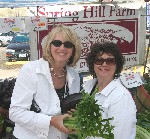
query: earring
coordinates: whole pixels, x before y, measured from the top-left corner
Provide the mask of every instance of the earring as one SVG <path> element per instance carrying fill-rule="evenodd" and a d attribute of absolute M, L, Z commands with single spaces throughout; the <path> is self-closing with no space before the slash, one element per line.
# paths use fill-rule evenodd
<path fill-rule="evenodd" d="M 115 73 L 114 78 L 116 79 L 121 75 L 119 73 Z"/>
<path fill-rule="evenodd" d="M 73 56 L 72 56 L 68 59 L 67 64 L 69 65 L 73 63 Z"/>

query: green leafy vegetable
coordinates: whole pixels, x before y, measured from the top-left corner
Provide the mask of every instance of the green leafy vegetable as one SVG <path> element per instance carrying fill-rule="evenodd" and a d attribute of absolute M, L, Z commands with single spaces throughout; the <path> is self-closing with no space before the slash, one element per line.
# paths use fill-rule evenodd
<path fill-rule="evenodd" d="M 138 125 L 136 125 L 136 139 L 150 139 L 150 134 L 147 130 L 142 127 Z"/>
<path fill-rule="evenodd" d="M 150 110 L 145 110 L 144 112 L 140 113 L 137 114 L 137 125 L 138 125 L 144 128 L 148 131 L 150 132 Z"/>
<path fill-rule="evenodd" d="M 75 135 L 69 137 L 72 139 L 74 138 L 77 139 L 84 139 L 89 136 L 98 137 L 102 137 L 106 139 L 114 139 L 114 135 L 113 135 L 112 131 L 114 127 L 111 125 L 110 124 L 110 120 L 111 120 L 114 118 L 102 119 L 102 113 L 101 115 L 102 110 L 96 102 L 97 102 L 95 99 L 95 93 L 99 90 L 95 89 L 94 93 L 91 95 L 87 93 L 83 90 L 81 92 L 83 95 L 82 100 L 78 103 L 76 107 L 76 111 L 72 114 L 72 117 L 64 120 L 64 125 L 69 128 L 72 129 L 76 130 L 76 138 Z"/>

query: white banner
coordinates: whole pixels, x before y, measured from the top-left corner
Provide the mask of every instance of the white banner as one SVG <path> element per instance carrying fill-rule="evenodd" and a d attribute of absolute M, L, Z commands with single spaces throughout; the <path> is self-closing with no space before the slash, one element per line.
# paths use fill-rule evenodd
<path fill-rule="evenodd" d="M 47 21 L 46 17 L 42 16 L 43 17 L 37 16 L 33 16 L 35 17 L 26 17 L 25 20 L 25 30 L 26 32 L 35 31 L 46 30 L 47 28 Z"/>
<path fill-rule="evenodd" d="M 24 32 L 24 27 L 25 29 L 24 24 L 21 18 L 13 17 L 15 18 L 0 18 L 0 33 L 6 33 L 11 31 L 16 32 Z"/>
<path fill-rule="evenodd" d="M 87 72 L 88 69 L 85 60 L 85 58 L 90 50 L 91 45 L 96 42 L 101 42 L 110 41 L 116 43 L 122 52 L 126 60 L 126 66 L 130 65 L 136 65 L 141 63 L 145 58 L 145 37 L 146 35 L 142 28 L 147 25 L 143 17 L 141 17 L 141 13 L 145 10 L 141 8 L 139 9 L 135 9 L 127 8 L 123 5 L 119 6 L 120 5 L 109 5 L 103 4 L 101 5 L 69 5 L 49 6 L 39 7 L 38 11 L 38 15 L 42 16 L 46 16 L 49 20 L 48 24 L 48 28 L 50 31 L 54 24 L 64 24 L 75 30 L 81 39 L 82 45 L 82 51 L 80 59 L 75 68 L 80 72 Z M 39 35 L 40 53 L 42 58 L 42 47 L 41 43 L 46 35 L 47 35 L 48 31 L 40 31 Z M 140 7 L 135 5 L 129 7 Z"/>

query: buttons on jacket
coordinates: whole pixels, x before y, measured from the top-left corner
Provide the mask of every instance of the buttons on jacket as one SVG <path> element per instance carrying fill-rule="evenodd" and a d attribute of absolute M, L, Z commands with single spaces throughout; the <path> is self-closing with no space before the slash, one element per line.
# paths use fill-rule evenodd
<path fill-rule="evenodd" d="M 38 136 L 43 138 L 47 139 L 47 137 L 46 133 L 39 131 L 38 132 Z"/>
<path fill-rule="evenodd" d="M 59 135 L 58 137 L 57 135 L 57 139 L 60 139 Z"/>

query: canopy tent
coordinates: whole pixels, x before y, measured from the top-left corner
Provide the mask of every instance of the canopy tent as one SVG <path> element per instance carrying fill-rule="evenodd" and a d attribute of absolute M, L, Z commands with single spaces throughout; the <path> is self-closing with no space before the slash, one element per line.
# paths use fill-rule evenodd
<path fill-rule="evenodd" d="M 129 3 L 138 2 L 144 2 L 144 0 L 0 0 L 0 8 L 9 7 L 33 7 L 37 6 L 52 5 L 69 5 L 84 4 L 94 4 L 113 2 L 118 3 L 122 3 L 131 2 Z"/>
<path fill-rule="evenodd" d="M 71 1 L 65 0 L 7 0 L 3 1 L 5 0 L 0 0 L 0 7 L 32 7 L 37 6 L 52 5 L 61 5 L 59 4 L 64 5 L 65 3 L 65 5 L 77 3 L 84 2 L 97 2 L 97 0 L 85 0 L 87 1 L 83 0 L 69 0 Z"/>

